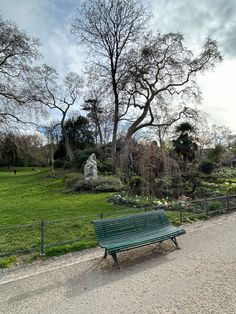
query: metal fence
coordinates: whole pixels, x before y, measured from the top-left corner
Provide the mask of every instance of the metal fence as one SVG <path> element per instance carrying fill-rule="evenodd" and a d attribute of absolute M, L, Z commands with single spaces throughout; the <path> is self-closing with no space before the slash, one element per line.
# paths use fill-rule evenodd
<path fill-rule="evenodd" d="M 94 230 L 91 221 L 96 219 L 113 217 L 162 208 L 162 205 L 157 207 L 143 208 L 133 208 L 121 211 L 105 212 L 95 215 L 81 216 L 69 219 L 48 221 L 42 221 L 37 223 L 22 225 L 18 225 L 0 228 L 0 258 L 5 256 L 25 254 L 32 252 L 37 252 L 41 254 L 54 255 L 59 252 L 63 252 L 91 247 L 96 245 Z M 187 202 L 180 202 L 171 207 L 166 206 L 170 220 L 175 224 L 180 224 L 197 219 L 206 218 L 212 215 L 229 212 L 236 209 L 236 194 L 231 196 L 208 198 Z"/>
<path fill-rule="evenodd" d="M 232 211 L 236 209 L 236 195 L 231 195 L 229 196 L 225 196 L 210 198 L 199 199 L 197 200 L 186 202 L 180 202 L 179 205 L 180 223 L 187 222 L 190 218 L 190 220 L 194 218 L 194 217 L 199 218 L 207 218 L 214 215 L 226 213 Z"/>
<path fill-rule="evenodd" d="M 106 212 L 95 215 L 81 216 L 62 220 L 42 221 L 32 224 L 18 225 L 0 228 L 0 258 L 12 255 L 16 255 L 25 254 L 33 252 L 37 252 L 41 254 L 54 255 L 56 253 L 69 251 L 74 249 L 81 249 L 94 246 L 96 245 L 95 233 L 91 221 L 98 219 L 126 215 L 140 211 L 142 209 L 129 209 L 131 210 L 121 211 Z"/>

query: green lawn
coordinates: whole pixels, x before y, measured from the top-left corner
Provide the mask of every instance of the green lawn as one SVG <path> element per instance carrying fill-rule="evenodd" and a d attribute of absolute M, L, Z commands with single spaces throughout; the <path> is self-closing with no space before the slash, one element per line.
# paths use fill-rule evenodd
<path fill-rule="evenodd" d="M 108 193 L 93 194 L 64 193 L 62 192 L 64 184 L 63 182 L 64 176 L 61 171 L 56 178 L 51 178 L 47 176 L 49 170 L 41 169 L 32 172 L 31 168 L 18 168 L 15 176 L 12 171 L 7 169 L 0 170 L 0 226 L 6 226 L 18 224 L 23 224 L 35 222 L 43 220 L 50 220 L 71 218 L 77 216 L 92 214 L 120 209 L 120 206 L 117 206 L 107 203 L 106 200 Z"/>
<path fill-rule="evenodd" d="M 63 193 L 65 175 L 63 171 L 58 171 L 55 178 L 48 177 L 48 170 L 42 168 L 34 171 L 30 168 L 17 168 L 17 172 L 15 176 L 12 170 L 4 169 L 0 169 L 0 255 L 19 251 L 32 250 L 39 252 L 40 248 L 41 238 L 40 221 L 46 221 L 44 229 L 44 236 L 45 250 L 47 255 L 53 255 L 93 246 L 96 244 L 94 237 L 94 233 L 93 228 L 90 222 L 92 218 L 98 219 L 101 212 L 106 213 L 119 211 L 125 208 L 107 203 L 106 199 L 109 193 L 91 194 L 67 193 Z M 83 239 L 68 245 L 67 242 L 73 241 L 78 238 Z M 24 225 L 31 224 L 27 226 L 8 228 L 11 226 Z M 3 260 L 3 265 L 8 264 L 7 260 Z M 61 220 L 56 223 L 47 221 L 56 221 L 54 220 Z M 82 220 L 81 216 L 88 217 Z M 92 239 L 85 239 L 88 237 L 92 237 Z"/>
<path fill-rule="evenodd" d="M 0 257 L 7 254 L 11 255 L 16 252 L 36 251 L 39 254 L 42 241 L 42 227 L 39 221 L 45 221 L 44 232 L 44 252 L 48 255 L 54 255 L 85 248 L 91 247 L 96 245 L 91 219 L 98 219 L 100 213 L 104 213 L 106 217 L 117 215 L 117 212 L 126 211 L 133 212 L 137 209 L 131 209 L 107 203 L 106 199 L 109 193 L 84 194 L 76 193 L 63 193 L 65 174 L 62 170 L 58 171 L 55 178 L 49 177 L 47 169 L 42 168 L 34 171 L 30 168 L 17 168 L 17 172 L 15 176 L 12 170 L 6 169 L 0 169 Z M 179 224 L 179 213 L 171 211 L 167 214 L 174 224 Z M 8 259 L 0 259 L 0 268 L 5 267 L 15 259 L 11 257 Z M 59 219 L 59 222 L 52 222 Z M 15 225 L 26 225 L 24 226 L 17 226 Z"/>

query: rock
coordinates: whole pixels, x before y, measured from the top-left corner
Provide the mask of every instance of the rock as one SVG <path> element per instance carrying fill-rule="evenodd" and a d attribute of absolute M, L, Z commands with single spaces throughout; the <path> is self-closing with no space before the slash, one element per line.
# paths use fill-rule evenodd
<path fill-rule="evenodd" d="M 88 158 L 84 167 L 84 172 L 85 180 L 96 180 L 98 175 L 97 174 L 97 168 L 96 155 L 93 153 L 92 153 L 89 158 Z"/>

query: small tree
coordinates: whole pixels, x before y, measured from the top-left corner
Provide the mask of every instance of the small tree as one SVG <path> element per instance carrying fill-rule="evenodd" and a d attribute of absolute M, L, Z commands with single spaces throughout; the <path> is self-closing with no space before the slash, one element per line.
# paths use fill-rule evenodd
<path fill-rule="evenodd" d="M 208 156 L 207 156 L 209 160 L 218 164 L 221 162 L 223 155 L 224 151 L 225 153 L 225 149 L 224 147 L 220 145 L 216 145 L 215 148 L 211 149 L 208 154 Z"/>
<path fill-rule="evenodd" d="M 42 104 L 51 110 L 55 110 L 59 111 L 61 115 L 60 124 L 62 134 L 65 145 L 66 152 L 71 162 L 74 160 L 74 154 L 70 144 L 70 140 L 65 127 L 65 124 L 68 112 L 72 106 L 76 105 L 79 96 L 81 91 L 82 85 L 82 78 L 78 74 L 71 72 L 66 75 L 63 81 L 63 84 L 60 84 L 60 80 L 56 70 L 46 65 L 42 65 L 44 66 L 36 68 L 34 80 L 31 81 L 31 86 L 33 90 L 33 96 L 34 102 Z"/>
<path fill-rule="evenodd" d="M 177 139 L 172 141 L 174 148 L 174 152 L 182 158 L 185 162 L 192 161 L 195 159 L 195 151 L 196 153 L 198 147 L 193 138 L 192 134 L 194 134 L 195 130 L 193 126 L 189 123 L 188 122 L 184 122 L 177 126 L 175 131 L 178 136 Z"/>
<path fill-rule="evenodd" d="M 84 149 L 90 146 L 94 146 L 94 135 L 92 129 L 91 131 L 91 126 L 89 121 L 86 117 L 79 115 L 79 116 L 68 119 L 65 123 L 65 129 L 70 141 L 70 144 L 73 151 L 77 149 L 83 150 Z"/>
<path fill-rule="evenodd" d="M 16 164 L 19 160 L 17 145 L 15 144 L 14 135 L 12 134 L 8 134 L 5 138 L 3 142 L 2 153 L 2 159 L 5 165 L 6 165 L 9 167 L 11 165 L 16 165 Z"/>
<path fill-rule="evenodd" d="M 94 140 L 94 138 L 89 121 L 86 117 L 82 116 L 79 115 L 79 116 L 68 119 L 65 123 L 65 130 L 68 136 L 70 142 L 70 146 L 76 157 L 78 154 L 77 150 L 81 150 L 80 151 L 95 145 Z M 60 159 L 64 159 L 66 156 L 66 148 L 64 139 L 63 134 L 57 146 L 57 148 L 55 152 L 54 157 L 55 160 Z"/>
<path fill-rule="evenodd" d="M 85 103 L 83 107 L 83 110 L 87 111 L 88 113 L 87 117 L 91 120 L 94 125 L 95 129 L 95 140 L 97 147 L 98 145 L 98 141 L 100 144 L 100 146 L 103 142 L 102 128 L 101 123 L 102 125 L 101 117 L 103 112 L 103 108 L 100 106 L 99 101 L 97 98 L 90 98 L 86 100 L 85 99 Z"/>
<path fill-rule="evenodd" d="M 44 132 L 48 142 L 47 146 L 48 148 L 47 152 L 49 155 L 49 159 L 51 163 L 51 169 L 53 174 L 54 172 L 54 155 L 57 148 L 59 144 L 61 131 L 60 128 L 60 123 L 55 122 L 51 122 L 51 123 L 43 128 L 44 130 Z"/>

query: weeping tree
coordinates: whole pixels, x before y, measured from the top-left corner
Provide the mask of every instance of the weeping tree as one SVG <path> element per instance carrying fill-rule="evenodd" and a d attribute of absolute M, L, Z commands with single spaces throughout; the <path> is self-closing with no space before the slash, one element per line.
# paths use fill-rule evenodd
<path fill-rule="evenodd" d="M 135 187 L 134 191 L 137 195 L 143 193 L 149 195 L 158 197 L 169 196 L 176 196 L 182 193 L 182 181 L 181 172 L 177 161 L 171 157 L 168 151 L 163 148 L 158 146 L 156 141 L 151 142 L 139 143 L 132 139 L 130 142 L 129 153 L 127 154 L 122 151 L 121 152 L 118 159 L 120 168 L 124 174 L 124 178 L 126 182 L 131 184 L 132 187 Z"/>

